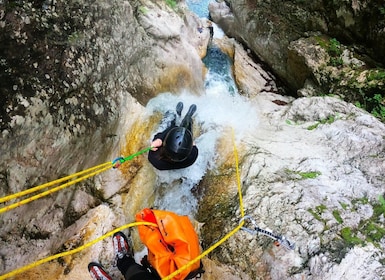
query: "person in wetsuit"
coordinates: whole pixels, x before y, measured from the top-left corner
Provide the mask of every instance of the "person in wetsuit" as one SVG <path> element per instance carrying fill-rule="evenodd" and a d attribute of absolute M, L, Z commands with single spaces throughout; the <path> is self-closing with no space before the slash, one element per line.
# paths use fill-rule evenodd
<path fill-rule="evenodd" d="M 197 108 L 195 104 L 192 104 L 179 126 L 175 124 L 176 115 L 167 111 L 166 114 L 174 116 L 165 130 L 156 134 L 153 139 L 151 146 L 152 148 L 149 152 L 148 159 L 153 166 L 159 170 L 168 170 L 185 168 L 192 165 L 196 160 L 198 156 L 198 149 L 194 143 L 193 139 L 192 128 L 193 122 L 192 117 Z M 179 102 L 176 107 L 176 112 L 180 118 L 183 108 L 183 103 Z"/>
<path fill-rule="evenodd" d="M 124 277 L 125 280 L 159 280 L 161 279 L 156 271 L 150 267 L 145 263 L 146 259 L 142 260 L 142 264 L 136 263 L 133 255 L 133 251 L 131 246 L 132 242 L 128 240 L 127 236 L 122 232 L 118 232 L 113 235 L 113 247 L 115 252 L 116 262 L 118 268 Z M 108 273 L 100 263 L 96 262 L 92 262 L 88 264 L 88 270 L 92 279 L 95 280 L 113 280 L 112 276 Z"/>

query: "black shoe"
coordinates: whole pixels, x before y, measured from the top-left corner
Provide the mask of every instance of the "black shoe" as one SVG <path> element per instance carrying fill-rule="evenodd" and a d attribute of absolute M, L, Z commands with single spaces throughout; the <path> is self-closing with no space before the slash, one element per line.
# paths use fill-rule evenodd
<path fill-rule="evenodd" d="M 178 102 L 178 104 L 176 106 L 176 111 L 179 117 L 180 117 L 183 109 L 183 103 L 182 102 Z"/>
<path fill-rule="evenodd" d="M 196 112 L 197 108 L 198 107 L 194 104 L 192 104 L 189 109 L 187 113 L 186 114 L 186 118 L 187 116 L 192 117 L 195 112 Z"/>
<path fill-rule="evenodd" d="M 115 253 L 117 259 L 121 259 L 125 256 L 127 256 L 132 257 L 133 255 L 131 248 L 131 243 L 123 232 L 118 232 L 113 235 L 113 245 Z"/>
<path fill-rule="evenodd" d="M 113 280 L 111 276 L 107 273 L 101 265 L 95 262 L 91 262 L 90 264 L 89 262 L 88 269 L 90 274 L 93 280 Z"/>
<path fill-rule="evenodd" d="M 180 127 L 184 127 L 192 132 L 192 126 L 193 122 L 192 117 L 195 112 L 197 108 L 198 107 L 194 104 L 192 104 L 189 109 L 182 121 L 180 125 Z"/>

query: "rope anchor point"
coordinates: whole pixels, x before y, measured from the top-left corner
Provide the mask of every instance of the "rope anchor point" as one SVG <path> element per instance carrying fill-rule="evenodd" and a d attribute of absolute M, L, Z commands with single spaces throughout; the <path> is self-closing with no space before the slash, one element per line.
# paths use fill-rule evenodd
<path fill-rule="evenodd" d="M 248 219 L 251 223 L 253 227 L 253 229 L 242 227 L 240 228 L 245 231 L 255 235 L 260 234 L 267 236 L 273 239 L 276 246 L 282 246 L 286 249 L 290 250 L 294 250 L 295 248 L 295 243 L 288 240 L 285 236 L 281 235 L 275 234 L 273 232 L 260 228 L 252 217 L 247 215 L 243 217 L 240 221 L 240 223 L 245 220 Z"/>
<path fill-rule="evenodd" d="M 119 168 L 121 164 L 125 162 L 125 159 L 122 157 L 118 157 L 116 158 L 112 161 L 113 170 L 114 169 Z"/>

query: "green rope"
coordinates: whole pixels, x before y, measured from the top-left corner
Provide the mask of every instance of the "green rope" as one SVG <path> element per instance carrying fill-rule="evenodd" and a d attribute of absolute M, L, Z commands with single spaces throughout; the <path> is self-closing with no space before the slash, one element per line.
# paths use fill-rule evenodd
<path fill-rule="evenodd" d="M 136 153 L 133 154 L 126 157 L 125 157 L 123 162 L 130 160 L 131 160 L 135 157 L 144 153 L 152 149 L 151 145 L 150 147 L 144 148 L 146 149 L 141 150 Z"/>
<path fill-rule="evenodd" d="M 119 157 L 117 158 L 112 161 L 113 167 L 113 168 L 117 168 L 122 164 L 127 161 L 131 160 L 135 157 L 140 155 L 152 149 L 152 147 L 151 146 L 137 152 L 133 154 L 123 158 L 124 157 Z"/>

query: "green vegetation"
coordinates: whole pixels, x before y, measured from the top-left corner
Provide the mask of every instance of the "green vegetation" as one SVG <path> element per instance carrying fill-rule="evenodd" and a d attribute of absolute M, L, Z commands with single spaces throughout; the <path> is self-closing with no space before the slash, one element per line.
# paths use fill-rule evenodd
<path fill-rule="evenodd" d="M 143 6 L 140 6 L 138 9 L 141 14 L 146 14 L 148 11 L 147 7 Z"/>
<path fill-rule="evenodd" d="M 343 219 L 342 219 L 338 210 L 333 210 L 333 211 L 332 213 L 334 217 L 340 225 L 341 224 L 343 223 Z"/>
<path fill-rule="evenodd" d="M 366 81 L 366 90 L 359 89 L 358 92 L 357 100 L 354 102 L 357 107 L 364 109 L 383 122 L 385 122 L 385 69 L 371 69 L 366 71 L 365 75 Z M 352 85 L 357 84 L 353 81 Z"/>
<path fill-rule="evenodd" d="M 80 36 L 78 32 L 76 31 L 72 33 L 68 36 L 68 40 L 70 44 L 74 45 L 80 38 Z"/>
<path fill-rule="evenodd" d="M 293 121 L 289 120 L 284 121 L 287 123 L 285 124 L 292 125 L 297 125 L 297 123 Z"/>
<path fill-rule="evenodd" d="M 14 10 L 14 9 L 23 7 L 24 2 L 20 1 L 5 1 L 5 6 L 6 12 L 8 12 Z M 3 1 L 2 4 L 4 3 Z"/>
<path fill-rule="evenodd" d="M 329 124 L 333 123 L 336 119 L 336 117 L 334 116 L 329 116 L 329 117 L 320 121 L 315 124 L 312 125 L 307 128 L 308 130 L 312 130 L 318 127 L 318 125 L 323 124 Z"/>
<path fill-rule="evenodd" d="M 366 236 L 366 241 L 371 242 L 380 242 L 380 240 L 384 237 L 385 233 L 385 229 L 379 225 L 374 222 L 369 222 L 364 226 L 363 230 Z"/>
<path fill-rule="evenodd" d="M 381 194 L 379 197 L 379 201 L 382 207 L 384 212 L 385 212 L 385 200 L 383 196 Z"/>
<path fill-rule="evenodd" d="M 380 216 L 383 214 L 385 218 L 385 200 L 383 196 L 381 194 L 379 197 L 379 204 L 375 204 L 373 207 L 373 216 L 379 217 Z"/>
<path fill-rule="evenodd" d="M 363 104 L 362 104 L 358 101 L 355 102 L 355 105 L 360 108 L 366 109 L 367 110 L 374 116 L 385 122 L 385 97 L 384 97 L 380 94 L 374 94 L 372 97 L 368 96 L 362 96 L 363 100 Z"/>
<path fill-rule="evenodd" d="M 381 68 L 375 68 L 369 69 L 360 65 L 356 65 L 352 64 L 344 65 L 341 55 L 346 47 L 341 44 L 336 38 L 328 38 L 320 36 L 316 37 L 316 41 L 326 52 L 329 56 L 329 59 L 327 63 L 321 70 L 325 78 L 323 81 L 323 86 L 329 89 L 330 93 L 339 96 L 343 96 L 344 100 L 354 104 L 358 107 L 363 109 L 370 113 L 381 121 L 385 123 L 385 69 Z"/>
<path fill-rule="evenodd" d="M 348 247 L 353 247 L 354 245 L 363 244 L 363 240 L 362 240 L 356 236 L 356 234 L 348 227 L 344 227 L 346 228 L 341 229 L 340 234 L 343 239 Z"/>
<path fill-rule="evenodd" d="M 290 175 L 291 174 L 298 175 L 302 178 L 300 179 L 313 179 L 321 175 L 321 172 L 317 171 L 313 171 L 305 172 L 295 171 L 287 169 L 286 168 L 285 172 Z"/>
<path fill-rule="evenodd" d="M 321 246 L 327 249 L 332 254 L 332 258 L 337 262 L 342 259 L 349 249 L 357 245 L 365 246 L 365 244 L 370 243 L 380 248 L 381 247 L 380 243 L 385 234 L 385 227 L 382 220 L 385 215 L 385 201 L 384 196 L 380 195 L 377 201 L 372 202 L 366 197 L 354 199 L 348 204 L 340 202 L 341 207 L 345 211 L 355 211 L 365 205 L 369 205 L 373 208 L 373 213 L 371 217 L 367 219 L 359 221 L 358 225 L 354 227 L 343 226 L 344 222 L 338 209 L 330 210 L 324 205 L 322 204 L 308 210 L 314 218 L 324 224 L 324 228 L 320 235 L 322 241 L 322 235 L 325 231 L 329 230 L 328 225 L 327 215 L 321 216 L 331 210 L 333 216 L 341 227 L 338 226 L 340 238 L 336 238 L 331 242 L 327 242 Z"/>
<path fill-rule="evenodd" d="M 329 64 L 335 67 L 337 67 L 343 65 L 343 62 L 341 57 L 343 50 L 342 52 L 342 47 L 339 41 L 335 38 L 331 38 L 326 44 L 326 42 L 320 43 L 323 41 L 319 41 L 319 42 L 321 46 L 325 48 L 330 57 L 329 62 Z"/>
<path fill-rule="evenodd" d="M 369 219 L 365 220 L 361 220 L 357 228 L 352 229 L 347 227 L 343 228 L 340 232 L 342 237 L 345 242 L 349 247 L 353 246 L 357 244 L 364 244 L 367 242 L 373 243 L 375 246 L 379 246 L 379 243 L 385 235 L 385 227 L 381 221 L 381 217 L 385 216 L 385 199 L 381 194 L 379 197 L 379 203 L 376 202 L 371 204 L 367 197 L 362 198 L 353 200 L 352 204 L 356 207 L 360 205 L 365 205 L 370 204 L 373 209 L 373 215 Z M 357 237 L 358 235 L 362 236 L 361 239 Z"/>
<path fill-rule="evenodd" d="M 317 218 L 317 220 L 322 222 L 325 223 L 326 221 L 321 218 L 321 216 L 325 211 L 327 208 L 326 206 L 321 204 L 321 205 L 316 206 L 315 209 L 311 209 L 311 208 L 308 209 L 309 213 L 311 213 L 316 220 Z"/>
<path fill-rule="evenodd" d="M 367 79 L 369 82 L 377 80 L 381 80 L 385 78 L 385 71 L 381 69 L 376 69 L 376 70 L 369 72 L 369 74 L 367 78 Z"/>
<path fill-rule="evenodd" d="M 340 204 L 344 211 L 345 210 L 347 209 L 349 205 L 345 203 L 341 202 L 340 203 Z"/>
<path fill-rule="evenodd" d="M 327 51 L 330 56 L 335 56 L 333 57 L 340 56 L 342 54 L 342 50 L 340 42 L 335 38 L 331 38 L 329 41 L 329 44 L 327 48 Z"/>
<path fill-rule="evenodd" d="M 166 0 L 166 4 L 173 9 L 175 9 L 177 5 L 176 0 Z"/>
<path fill-rule="evenodd" d="M 362 204 L 362 205 L 369 204 L 369 200 L 368 197 L 365 196 L 365 197 L 354 199 L 353 198 L 352 203 L 353 205 Z"/>
<path fill-rule="evenodd" d="M 327 211 L 327 207 L 324 205 L 322 204 L 317 206 L 313 209 L 309 208 L 308 211 L 314 218 L 322 223 L 323 223 L 324 226 L 323 231 L 325 231 L 329 229 L 329 228 L 327 225 L 327 220 L 323 218 L 322 219 L 322 214 L 326 212 Z"/>
<path fill-rule="evenodd" d="M 333 116 L 328 116 L 327 118 L 323 119 L 322 119 L 318 121 L 314 124 L 307 127 L 307 130 L 313 130 L 317 128 L 320 124 L 330 124 L 334 122 L 335 121 L 340 118 L 338 113 L 337 115 Z M 300 123 L 295 120 L 294 121 L 290 120 L 285 120 L 286 124 L 291 125 L 299 125 Z"/>
<path fill-rule="evenodd" d="M 297 173 L 301 176 L 302 179 L 313 179 L 319 176 L 320 174 L 321 176 L 321 172 L 317 171 L 311 171 L 309 172 L 301 172 Z"/>

